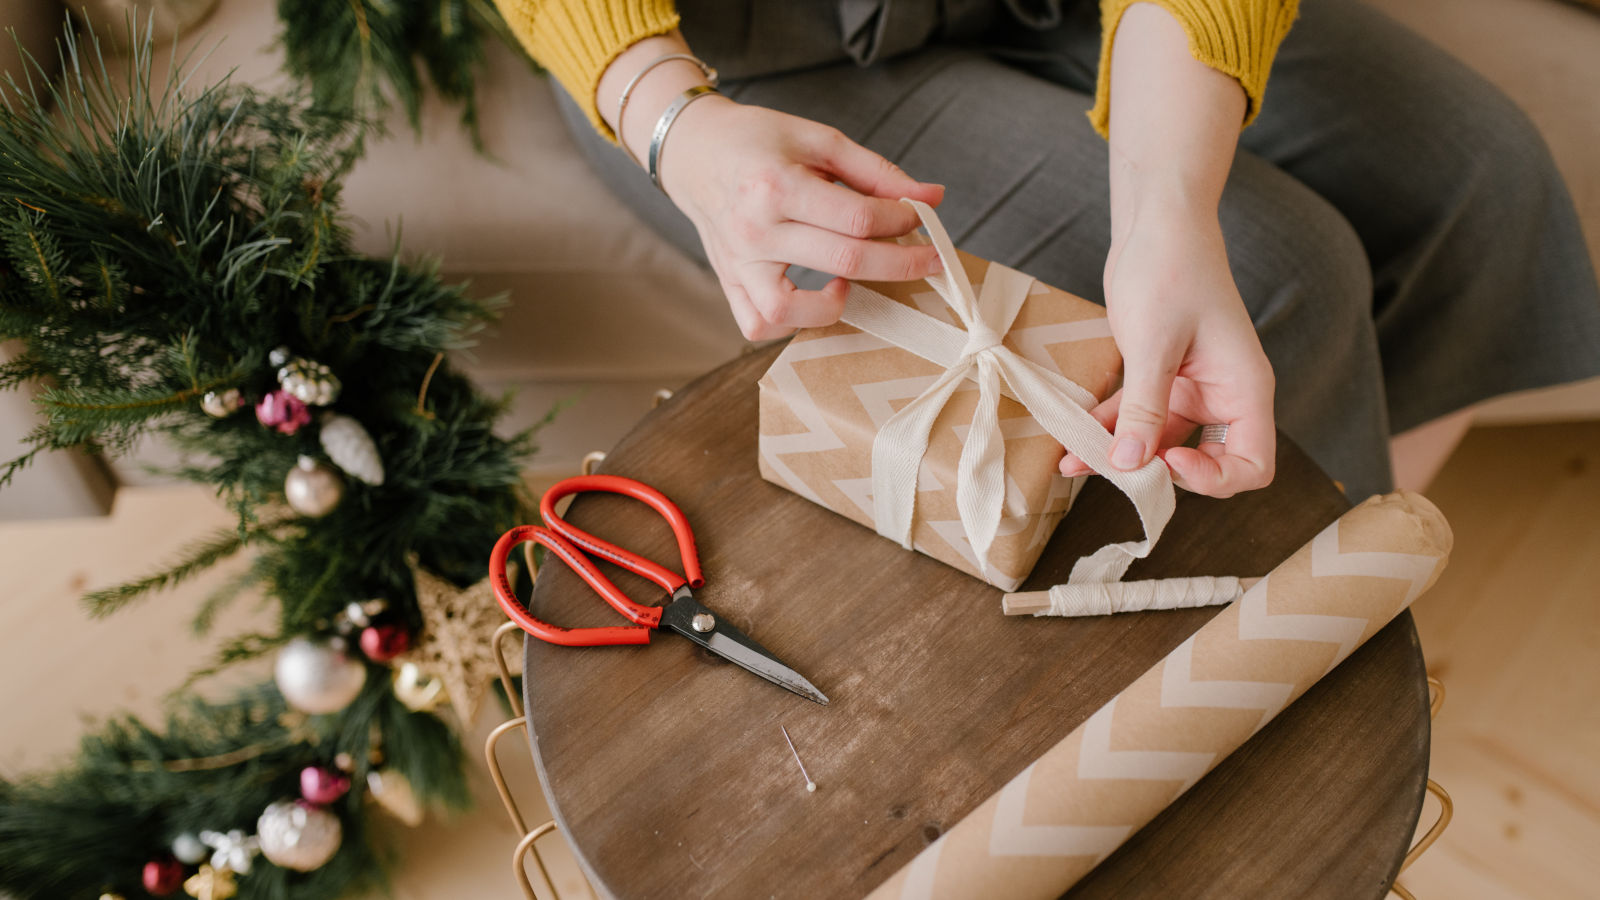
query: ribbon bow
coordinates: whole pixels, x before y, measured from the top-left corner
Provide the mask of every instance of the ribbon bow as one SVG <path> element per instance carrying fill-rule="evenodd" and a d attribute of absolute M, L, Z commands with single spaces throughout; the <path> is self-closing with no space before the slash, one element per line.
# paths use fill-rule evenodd
<path fill-rule="evenodd" d="M 908 198 L 902 201 L 914 207 L 943 263 L 943 271 L 926 280 L 962 322 L 964 331 L 853 283 L 841 321 L 938 364 L 946 369 L 923 393 L 888 419 L 878 432 L 872 448 L 872 488 L 876 531 L 910 549 L 918 473 L 936 418 L 965 378 L 977 382 L 980 398 L 957 467 L 957 504 L 959 516 L 981 570 L 990 578 L 989 552 L 998 534 L 1005 494 L 1004 441 L 998 416 L 999 395 L 1006 393 L 1021 403 L 1046 432 L 1115 484 L 1134 504 L 1145 532 L 1144 540 L 1111 544 L 1076 563 L 1070 582 L 1118 581 L 1134 559 L 1147 556 L 1170 518 L 1176 502 L 1169 471 L 1159 458 L 1132 472 L 1115 469 L 1109 463 L 1110 434 L 1087 412 L 1097 401 L 1091 393 L 1066 377 L 1025 359 L 1002 343 L 1035 281 L 1031 276 L 991 262 L 978 295 L 973 288 L 950 239 L 931 206 Z M 919 234 L 901 240 L 923 242 Z"/>

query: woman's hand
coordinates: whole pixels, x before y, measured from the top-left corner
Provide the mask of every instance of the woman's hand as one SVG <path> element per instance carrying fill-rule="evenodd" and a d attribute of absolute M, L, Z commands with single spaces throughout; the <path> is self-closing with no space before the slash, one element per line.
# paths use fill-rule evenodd
<path fill-rule="evenodd" d="M 1124 357 L 1124 386 L 1091 412 L 1116 436 L 1112 446 L 1112 464 L 1122 469 L 1138 468 L 1154 453 L 1164 459 L 1180 487 L 1221 498 L 1269 484 L 1274 472 L 1273 374 L 1230 273 L 1221 233 L 1214 214 L 1189 216 L 1177 210 L 1142 210 L 1122 241 L 1112 245 L 1105 274 L 1108 313 L 1113 334 Z M 1181 446 L 1198 424 L 1228 423 L 1227 444 L 1205 443 L 1197 449 Z M 1064 475 L 1088 474 L 1088 467 L 1070 453 L 1060 465 Z"/>
<path fill-rule="evenodd" d="M 695 225 L 742 333 L 751 341 L 781 336 L 797 328 L 832 324 L 841 315 L 850 279 L 897 281 L 923 278 L 940 270 L 939 258 L 931 246 L 906 247 L 874 239 L 899 237 L 919 226 L 915 212 L 898 198 L 911 197 L 936 206 L 943 197 L 943 187 L 917 182 L 881 156 L 858 145 L 834 128 L 768 109 L 742 105 L 721 97 L 708 97 L 684 109 L 663 150 L 660 175 L 664 189 Z M 784 273 L 791 263 L 837 276 L 819 291 L 799 290 Z"/>
<path fill-rule="evenodd" d="M 1218 498 L 1267 485 L 1274 475 L 1273 374 L 1230 272 L 1217 212 L 1248 100 L 1238 82 L 1192 58 L 1184 31 L 1168 11 L 1151 3 L 1134 3 L 1123 13 L 1114 36 L 1111 59 L 1109 164 L 1112 242 L 1103 279 L 1111 330 L 1124 359 L 1124 387 L 1092 412 L 1114 435 L 1110 464 L 1123 471 L 1138 468 L 1159 454 L 1181 487 Z M 1197 449 L 1180 447 L 1197 424 L 1228 424 L 1226 444 L 1204 443 Z M 1087 474 L 1088 468 L 1070 453 L 1060 464 L 1065 475 Z"/>

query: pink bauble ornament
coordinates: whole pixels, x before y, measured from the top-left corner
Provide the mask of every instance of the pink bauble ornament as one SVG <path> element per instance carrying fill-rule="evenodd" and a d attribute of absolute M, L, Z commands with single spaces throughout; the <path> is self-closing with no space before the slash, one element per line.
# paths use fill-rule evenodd
<path fill-rule="evenodd" d="M 372 661 L 381 663 L 390 661 L 403 653 L 410 648 L 410 635 L 402 626 L 395 624 L 382 624 L 365 627 L 361 632 L 359 642 L 363 653 Z"/>
<path fill-rule="evenodd" d="M 156 896 L 165 896 L 176 892 L 182 885 L 184 878 L 184 867 L 176 858 L 167 857 L 162 859 L 147 862 L 142 871 L 142 883 L 147 892 Z"/>
<path fill-rule="evenodd" d="M 300 771 L 300 785 L 303 798 L 308 802 L 319 805 L 328 805 L 334 803 L 347 793 L 350 787 L 350 777 L 331 769 L 318 766 L 307 766 Z"/>
<path fill-rule="evenodd" d="M 293 435 L 299 428 L 311 422 L 311 415 L 305 403 L 281 389 L 266 394 L 256 405 L 256 413 L 258 420 L 262 425 L 274 428 L 285 435 Z"/>

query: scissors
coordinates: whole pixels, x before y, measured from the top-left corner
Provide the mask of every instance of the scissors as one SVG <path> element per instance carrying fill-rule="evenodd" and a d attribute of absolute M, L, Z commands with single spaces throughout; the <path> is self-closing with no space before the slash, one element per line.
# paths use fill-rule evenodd
<path fill-rule="evenodd" d="M 496 543 L 490 557 L 490 575 L 498 603 L 506 614 L 526 632 L 547 643 L 576 647 L 647 644 L 653 631 L 666 628 L 771 682 L 825 706 L 829 699 L 808 681 L 759 644 L 694 599 L 690 590 L 704 585 L 692 529 L 682 511 L 662 493 L 638 481 L 612 475 L 584 475 L 559 481 L 542 496 L 540 511 L 546 526 L 524 525 L 509 529 Z M 540 544 L 568 565 L 610 605 L 635 625 L 568 629 L 536 619 L 516 598 L 506 571 L 510 549 L 526 540 Z M 554 509 L 565 496 L 595 491 L 622 494 L 646 503 L 667 520 L 676 538 L 684 571 L 682 575 L 594 536 L 564 521 Z M 669 592 L 666 606 L 648 606 L 634 602 L 596 568 L 589 555 L 602 559 L 651 580 Z"/>

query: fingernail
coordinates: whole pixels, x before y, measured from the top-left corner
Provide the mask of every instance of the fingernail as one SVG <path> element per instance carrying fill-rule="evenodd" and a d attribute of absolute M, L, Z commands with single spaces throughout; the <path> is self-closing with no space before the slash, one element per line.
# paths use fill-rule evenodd
<path fill-rule="evenodd" d="M 1144 444 L 1135 438 L 1119 437 L 1114 441 L 1111 451 L 1111 462 L 1120 470 L 1130 470 L 1138 468 L 1143 463 L 1144 453 Z"/>

